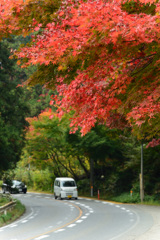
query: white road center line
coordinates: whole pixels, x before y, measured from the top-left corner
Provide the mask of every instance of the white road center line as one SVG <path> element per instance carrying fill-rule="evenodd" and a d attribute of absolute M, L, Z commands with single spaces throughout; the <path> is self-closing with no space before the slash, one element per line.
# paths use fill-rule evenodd
<path fill-rule="evenodd" d="M 80 223 L 84 221 L 82 220 L 77 220 L 76 223 Z"/>
<path fill-rule="evenodd" d="M 76 224 L 71 224 L 67 227 L 70 228 L 76 226 Z"/>
<path fill-rule="evenodd" d="M 127 209 L 123 207 L 120 209 L 125 210 Z"/>
<path fill-rule="evenodd" d="M 49 235 L 45 235 L 35 238 L 35 240 L 39 240 L 49 237 Z"/>
<path fill-rule="evenodd" d="M 64 229 L 60 229 L 54 232 L 55 233 L 61 232 L 66 230 Z"/>

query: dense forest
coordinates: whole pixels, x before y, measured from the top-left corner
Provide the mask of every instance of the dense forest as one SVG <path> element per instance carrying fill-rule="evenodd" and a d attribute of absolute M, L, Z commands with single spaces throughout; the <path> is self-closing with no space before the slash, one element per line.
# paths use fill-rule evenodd
<path fill-rule="evenodd" d="M 144 1 L 118 1 L 114 2 L 92 1 L 37 1 L 5 0 L 0 6 L 0 121 L 0 178 L 16 178 L 25 182 L 30 189 L 48 191 L 52 191 L 53 180 L 59 176 L 71 176 L 76 179 L 80 193 L 89 195 L 91 186 L 93 186 L 95 196 L 99 190 L 104 197 L 109 198 L 126 193 L 130 195 L 131 189 L 136 199 L 139 199 L 141 165 L 143 156 L 144 186 L 145 196 L 159 199 L 160 189 L 160 147 L 159 143 L 160 117 L 159 44 L 159 4 L 155 2 Z"/>

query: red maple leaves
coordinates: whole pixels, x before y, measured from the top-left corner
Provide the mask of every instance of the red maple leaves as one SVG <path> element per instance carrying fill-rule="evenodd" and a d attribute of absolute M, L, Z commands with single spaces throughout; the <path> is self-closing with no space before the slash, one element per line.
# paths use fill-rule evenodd
<path fill-rule="evenodd" d="M 18 58 L 24 58 L 29 60 L 23 66 L 31 64 L 45 64 L 46 66 L 52 63 L 57 73 L 54 79 L 57 83 L 57 89 L 59 94 L 56 100 L 59 109 L 59 115 L 69 111 L 73 110 L 74 114 L 71 125 L 75 127 L 74 131 L 80 126 L 83 135 L 95 125 L 97 121 L 115 127 L 130 126 L 134 127 L 135 124 L 139 126 L 155 123 L 155 118 L 159 118 L 160 108 L 160 104 L 159 100 L 160 92 L 159 69 L 160 39 L 159 35 L 160 29 L 160 17 L 159 13 L 160 7 L 159 3 L 155 4 L 155 15 L 135 12 L 131 14 L 125 9 L 123 5 L 125 1 L 116 0 L 116 1 L 89 0 L 84 2 L 80 0 L 75 2 L 69 1 L 63 1 L 58 11 L 56 12 L 52 22 L 48 23 L 45 28 L 40 34 L 33 37 L 33 42 L 32 46 L 22 48 L 17 54 Z M 148 3 L 153 3 L 155 1 L 141 0 L 142 5 Z M 43 25 L 37 25 L 35 30 L 37 30 Z M 156 131 L 150 135 L 160 135 Z"/>

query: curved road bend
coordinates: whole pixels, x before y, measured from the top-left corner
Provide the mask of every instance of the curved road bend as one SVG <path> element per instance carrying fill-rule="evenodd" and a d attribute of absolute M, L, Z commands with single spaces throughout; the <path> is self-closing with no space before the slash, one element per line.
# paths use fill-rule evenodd
<path fill-rule="evenodd" d="M 114 204 L 110 202 L 87 199 L 80 198 L 77 200 L 62 200 L 64 201 L 55 200 L 53 194 L 42 194 L 28 193 L 26 194 L 15 194 L 14 197 L 20 200 L 26 207 L 26 213 L 18 220 L 11 224 L 4 227 L 0 228 L 0 239 L 3 240 L 62 240 L 95 240 L 99 239 L 104 240 L 140 240 L 154 225 L 154 219 L 151 213 L 146 210 L 147 207 L 134 205 Z M 158 207 L 156 213 L 160 213 L 160 209 Z M 152 240 L 150 237 L 143 240 Z"/>

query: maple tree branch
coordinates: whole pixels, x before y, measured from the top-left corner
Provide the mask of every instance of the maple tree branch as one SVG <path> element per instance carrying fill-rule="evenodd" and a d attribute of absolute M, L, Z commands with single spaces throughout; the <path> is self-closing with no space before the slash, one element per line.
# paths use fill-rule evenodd
<path fill-rule="evenodd" d="M 137 58 L 127 62 L 128 63 L 126 64 L 131 63 L 139 59 L 146 59 L 156 55 L 156 53 L 155 53 L 148 55 L 143 58 L 141 57 L 137 57 Z"/>
<path fill-rule="evenodd" d="M 151 59 L 146 63 L 142 66 L 140 66 L 142 62 L 141 62 L 138 64 L 136 66 L 132 71 L 131 75 L 133 76 L 133 75 L 137 74 L 143 70 L 147 67 L 153 62 L 153 58 Z M 140 69 L 136 71 L 137 68 L 138 68 Z"/>
<path fill-rule="evenodd" d="M 138 74 L 140 72 L 150 65 L 153 62 L 154 56 L 157 54 L 155 53 L 148 55 L 144 57 L 138 57 L 132 60 L 127 62 L 127 64 L 132 64 L 130 63 L 134 64 L 131 66 L 130 67 L 131 72 L 131 76 Z M 137 61 L 139 61 L 139 63 L 136 63 L 136 62 Z M 135 62 L 135 63 L 135 64 L 132 63 L 134 63 Z"/>

